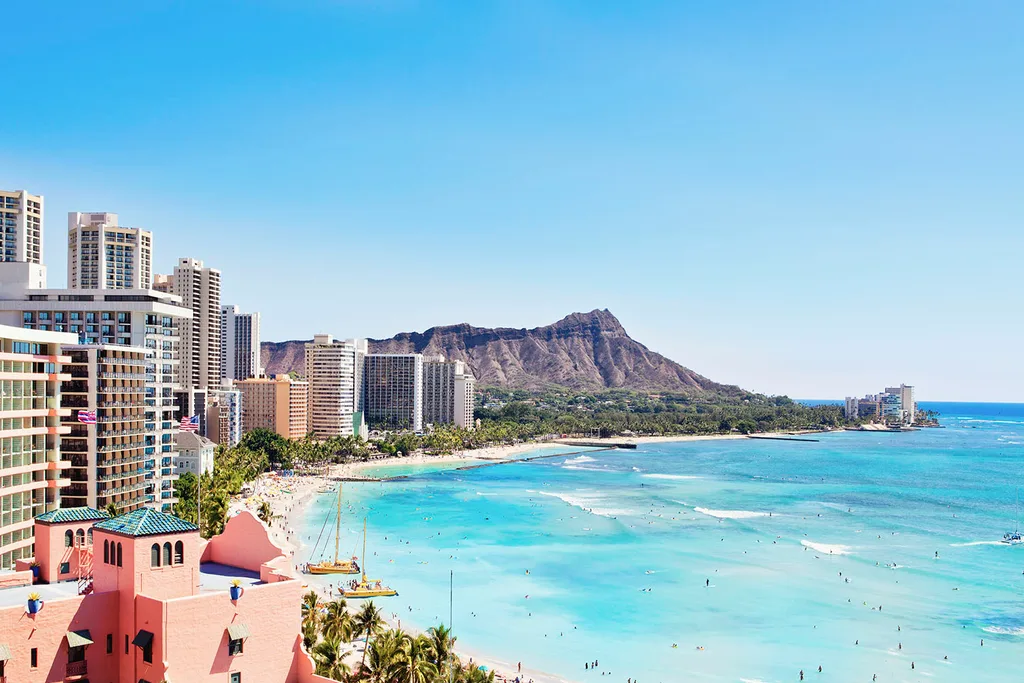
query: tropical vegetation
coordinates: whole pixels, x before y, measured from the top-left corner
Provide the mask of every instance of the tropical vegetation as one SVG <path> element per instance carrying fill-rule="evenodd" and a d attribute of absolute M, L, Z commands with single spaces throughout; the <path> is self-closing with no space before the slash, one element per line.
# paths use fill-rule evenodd
<path fill-rule="evenodd" d="M 348 683 L 493 683 L 494 672 L 484 670 L 473 664 L 464 664 L 454 652 L 456 639 L 448 627 L 442 624 L 431 628 L 424 634 L 415 635 L 402 630 L 387 628 L 378 608 L 372 602 L 366 602 L 359 611 L 349 612 L 344 598 L 323 603 L 315 590 L 304 594 L 302 602 L 302 627 L 303 645 L 314 660 L 317 675 Z M 356 650 L 359 640 L 364 645 L 358 659 L 347 656 Z"/>

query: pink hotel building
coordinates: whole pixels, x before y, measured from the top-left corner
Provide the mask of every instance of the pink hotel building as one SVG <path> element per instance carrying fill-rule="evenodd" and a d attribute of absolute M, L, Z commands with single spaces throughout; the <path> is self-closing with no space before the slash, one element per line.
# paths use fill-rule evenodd
<path fill-rule="evenodd" d="M 302 647 L 300 603 L 303 590 L 283 550 L 271 542 L 267 527 L 247 511 L 230 519 L 222 535 L 203 541 L 195 525 L 148 507 L 112 518 L 93 508 L 66 508 L 46 512 L 35 519 L 35 567 L 29 559 L 18 559 L 14 570 L 0 573 L 0 683 L 213 683 L 327 683 L 331 680 L 315 675 L 313 663 Z M 28 600 L 32 592 L 40 593 L 41 603 Z M 241 592 L 231 587 L 237 578 Z"/>

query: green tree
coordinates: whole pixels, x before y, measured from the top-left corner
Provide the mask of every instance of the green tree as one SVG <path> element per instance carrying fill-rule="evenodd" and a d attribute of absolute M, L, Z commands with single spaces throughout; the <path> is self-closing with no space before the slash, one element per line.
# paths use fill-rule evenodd
<path fill-rule="evenodd" d="M 403 681 L 410 683 L 433 683 L 436 679 L 439 672 L 432 660 L 433 653 L 431 640 L 427 637 L 422 635 L 417 637 L 407 636 L 403 645 L 399 662 L 399 671 Z"/>
<path fill-rule="evenodd" d="M 365 644 L 360 666 L 360 670 L 362 670 L 367 653 L 370 638 L 378 634 L 383 628 L 384 622 L 379 610 L 371 600 L 362 607 L 355 617 L 356 626 L 355 631 L 356 636 L 365 636 Z"/>
<path fill-rule="evenodd" d="M 275 517 L 271 505 L 266 501 L 262 501 L 258 508 L 258 515 L 259 519 L 269 526 Z"/>
<path fill-rule="evenodd" d="M 348 665 L 343 662 L 344 652 L 342 640 L 334 636 L 328 636 L 312 647 L 311 655 L 316 665 L 316 674 L 338 681 L 343 680 L 350 672 Z"/>

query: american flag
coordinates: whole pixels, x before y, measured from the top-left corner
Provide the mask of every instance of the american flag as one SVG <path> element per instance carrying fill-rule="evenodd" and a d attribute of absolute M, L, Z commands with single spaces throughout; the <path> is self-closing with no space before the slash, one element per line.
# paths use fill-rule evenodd
<path fill-rule="evenodd" d="M 87 424 L 97 424 L 96 415 L 95 411 L 79 410 L 77 414 L 77 418 L 80 423 Z"/>
<path fill-rule="evenodd" d="M 180 430 L 184 431 L 197 432 L 199 428 L 199 415 L 195 415 L 190 417 L 182 417 L 180 424 Z"/>

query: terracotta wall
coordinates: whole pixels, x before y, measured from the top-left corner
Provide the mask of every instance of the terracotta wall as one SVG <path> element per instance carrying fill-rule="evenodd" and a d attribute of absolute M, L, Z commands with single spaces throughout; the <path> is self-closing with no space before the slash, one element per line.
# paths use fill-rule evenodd
<path fill-rule="evenodd" d="M 242 672 L 242 681 L 266 681 L 276 683 L 299 683 L 300 658 L 306 656 L 301 652 L 300 621 L 301 584 L 295 581 L 249 586 L 237 602 L 231 602 L 228 591 L 209 593 L 165 602 L 163 612 L 158 605 L 146 605 L 143 598 L 139 598 L 139 627 L 158 634 L 154 660 L 169 662 L 166 672 L 153 672 L 152 677 L 139 675 L 147 680 L 159 680 L 163 677 L 178 681 L 223 683 L 233 671 Z M 244 644 L 243 654 L 229 657 L 227 627 L 233 623 L 245 623 L 252 634 Z"/>
<path fill-rule="evenodd" d="M 277 557 L 284 557 L 282 549 L 273 544 L 269 537 L 269 530 L 265 524 L 249 511 L 243 511 L 228 520 L 223 533 L 210 539 L 207 543 L 203 555 L 203 562 L 214 562 L 238 567 L 259 573 L 262 565 Z"/>
<path fill-rule="evenodd" d="M 86 664 L 90 681 L 114 681 L 117 664 L 117 596 L 113 594 L 83 596 L 45 603 L 43 609 L 35 615 L 29 616 L 24 605 L 0 609 L 0 641 L 10 647 L 12 655 L 5 668 L 6 680 L 21 683 L 47 683 L 65 680 L 68 648 L 65 637 L 68 630 L 89 629 L 94 644 L 86 648 Z M 114 635 L 114 654 L 108 655 L 105 647 L 107 633 Z M 30 669 L 30 650 L 37 648 L 39 668 Z"/>

